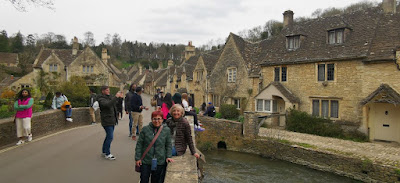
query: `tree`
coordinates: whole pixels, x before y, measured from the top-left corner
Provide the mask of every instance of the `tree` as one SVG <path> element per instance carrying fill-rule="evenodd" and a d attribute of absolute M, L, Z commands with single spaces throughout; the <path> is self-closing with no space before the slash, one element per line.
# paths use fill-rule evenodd
<path fill-rule="evenodd" d="M 83 44 L 84 46 L 88 46 L 92 47 L 95 46 L 95 42 L 94 35 L 91 31 L 88 31 L 84 33 L 84 39 Z"/>
<path fill-rule="evenodd" d="M 61 92 L 67 96 L 73 107 L 87 107 L 88 103 L 89 95 L 89 88 L 90 87 L 86 86 L 86 81 L 82 77 L 76 76 L 72 76 L 68 82 L 61 83 L 61 84 L 57 90 Z"/>
<path fill-rule="evenodd" d="M 23 41 L 23 35 L 19 32 L 12 38 L 11 47 L 11 51 L 14 53 L 18 53 L 22 52 L 24 48 Z"/>
<path fill-rule="evenodd" d="M 4 30 L 3 29 L 0 33 L 0 52 L 9 52 L 9 39 L 7 35 L 7 32 Z"/>
<path fill-rule="evenodd" d="M 53 0 L 7 0 L 19 11 L 24 12 L 28 11 L 26 9 L 27 5 L 33 4 L 34 5 L 44 7 L 50 9 L 54 9 L 54 4 Z"/>

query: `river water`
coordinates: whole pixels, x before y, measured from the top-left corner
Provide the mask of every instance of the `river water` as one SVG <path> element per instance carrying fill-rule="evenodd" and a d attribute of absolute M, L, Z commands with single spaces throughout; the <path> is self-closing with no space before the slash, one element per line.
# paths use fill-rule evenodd
<path fill-rule="evenodd" d="M 251 154 L 222 150 L 204 152 L 207 162 L 204 166 L 204 172 L 205 176 L 202 183 L 265 183 L 269 182 L 278 183 L 287 183 L 291 182 L 300 183 L 347 183 L 358 182 L 358 181 L 330 173 L 315 170 L 299 165 L 279 160 L 274 160 Z"/>

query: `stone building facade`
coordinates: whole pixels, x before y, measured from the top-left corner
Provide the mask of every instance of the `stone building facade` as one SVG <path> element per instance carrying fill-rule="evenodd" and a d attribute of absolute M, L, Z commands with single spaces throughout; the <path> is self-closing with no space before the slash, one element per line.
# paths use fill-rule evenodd
<path fill-rule="evenodd" d="M 102 49 L 102 58 L 99 58 L 91 48 L 87 47 L 80 51 L 76 36 L 73 40 L 73 46 L 72 50 L 68 49 L 52 49 L 42 48 L 33 64 L 34 70 L 13 83 L 10 87 L 18 90 L 20 85 L 28 85 L 31 87 L 36 85 L 34 80 L 37 78 L 41 71 L 48 73 L 49 80 L 47 84 L 55 86 L 62 82 L 67 81 L 73 76 L 80 76 L 84 78 L 88 86 L 100 86 L 105 85 L 122 88 L 124 85 L 123 79 L 124 79 L 123 73 L 116 68 L 113 64 L 109 62 L 109 57 L 106 49 Z"/>

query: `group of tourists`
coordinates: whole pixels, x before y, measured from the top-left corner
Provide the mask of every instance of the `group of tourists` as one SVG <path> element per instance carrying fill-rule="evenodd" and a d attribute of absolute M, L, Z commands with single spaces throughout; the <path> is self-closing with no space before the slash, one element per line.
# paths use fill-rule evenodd
<path fill-rule="evenodd" d="M 113 160 L 117 159 L 110 152 L 111 143 L 113 139 L 115 126 L 122 117 L 122 103 L 125 103 L 125 111 L 129 116 L 129 135 L 133 140 L 137 140 L 135 151 L 135 162 L 137 168 L 139 166 L 141 182 L 149 182 L 150 178 L 152 182 L 163 182 L 165 177 L 167 164 L 173 161 L 172 156 L 177 156 L 184 155 L 188 146 L 192 155 L 199 159 L 200 155 L 196 151 L 193 143 L 191 127 L 184 115 L 190 115 L 194 116 L 195 130 L 200 131 L 204 131 L 200 123 L 197 119 L 197 115 L 192 106 L 190 97 L 185 93 L 175 93 L 172 97 L 169 92 L 164 96 L 162 90 L 158 90 L 156 110 L 151 115 L 151 123 L 143 128 L 143 116 L 141 112 L 150 108 L 144 106 L 141 96 L 143 89 L 140 87 L 132 84 L 123 101 L 123 92 L 117 92 L 114 96 L 110 95 L 110 88 L 106 86 L 101 87 L 101 95 L 96 95 L 93 90 L 90 91 L 89 110 L 92 124 L 97 124 L 94 113 L 97 107 L 100 108 L 101 124 L 105 131 L 106 135 L 102 148 L 102 154 L 106 159 Z M 17 133 L 19 140 L 17 145 L 25 144 L 25 140 L 32 141 L 31 125 L 32 109 L 34 99 L 32 98 L 29 90 L 23 89 L 18 95 L 18 100 L 14 102 L 14 107 L 17 112 L 15 118 Z M 60 92 L 56 92 L 51 107 L 54 109 L 60 109 L 64 111 L 66 121 L 73 122 L 72 115 L 72 106 L 65 95 Z"/>

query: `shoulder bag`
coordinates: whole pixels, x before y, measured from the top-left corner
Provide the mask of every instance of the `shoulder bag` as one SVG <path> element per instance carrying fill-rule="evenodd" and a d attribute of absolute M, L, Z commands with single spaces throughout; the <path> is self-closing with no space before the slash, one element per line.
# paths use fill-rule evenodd
<path fill-rule="evenodd" d="M 163 125 L 161 125 L 159 130 L 158 131 L 156 135 L 153 139 L 152 141 L 147 148 L 143 154 L 140 160 L 142 161 L 143 160 L 145 156 L 153 145 L 158 137 L 163 128 Z M 137 172 L 141 172 L 141 167 L 136 165 L 135 163 L 135 171 Z"/>

